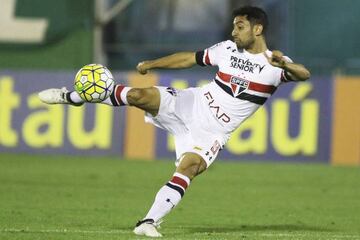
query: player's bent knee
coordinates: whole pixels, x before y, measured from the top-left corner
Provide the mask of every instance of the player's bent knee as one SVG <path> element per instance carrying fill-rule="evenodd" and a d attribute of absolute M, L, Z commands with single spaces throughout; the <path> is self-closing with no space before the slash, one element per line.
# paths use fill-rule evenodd
<path fill-rule="evenodd" d="M 197 154 L 193 153 L 185 153 L 182 158 L 179 165 L 176 170 L 178 172 L 192 179 L 196 176 L 205 171 L 207 166 L 205 161 L 204 161 L 202 157 Z"/>
<path fill-rule="evenodd" d="M 130 105 L 143 105 L 155 100 L 154 98 L 158 95 L 156 91 L 158 90 L 155 88 L 134 88 L 130 90 L 127 95 L 127 99 Z"/>
<path fill-rule="evenodd" d="M 130 105 L 134 105 L 138 104 L 139 101 L 143 98 L 143 94 L 144 94 L 142 90 L 143 89 L 134 88 L 130 90 L 127 95 L 127 99 Z"/>

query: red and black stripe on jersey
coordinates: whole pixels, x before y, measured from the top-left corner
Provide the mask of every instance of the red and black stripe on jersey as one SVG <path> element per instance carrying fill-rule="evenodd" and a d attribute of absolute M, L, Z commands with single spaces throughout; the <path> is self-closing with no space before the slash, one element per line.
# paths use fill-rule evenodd
<path fill-rule="evenodd" d="M 208 55 L 208 50 L 202 50 L 204 51 L 200 51 L 196 52 L 195 57 L 196 55 L 196 61 L 198 65 L 203 66 L 211 65 L 210 59 Z"/>
<path fill-rule="evenodd" d="M 281 81 L 284 82 L 288 82 L 293 81 L 293 80 L 287 71 L 283 70 L 281 73 Z"/>
<path fill-rule="evenodd" d="M 251 90 L 263 93 L 269 94 L 273 94 L 276 90 L 277 89 L 275 86 L 262 84 L 260 83 L 252 82 L 247 80 L 248 84 L 248 89 Z M 227 83 L 230 83 L 232 77 L 235 77 L 233 76 L 219 71 L 217 74 L 216 73 L 218 79 Z"/>
<path fill-rule="evenodd" d="M 237 77 L 219 71 L 216 75 L 215 80 L 214 78 L 215 83 L 227 93 L 232 96 L 239 99 L 248 101 L 257 104 L 261 105 L 265 103 L 268 97 L 264 96 L 260 96 L 248 92 L 244 92 L 245 90 L 249 90 L 253 92 L 257 92 L 261 94 L 258 95 L 271 95 L 275 92 L 277 88 L 275 86 L 258 83 L 245 80 L 247 83 L 247 87 L 238 87 L 234 84 L 231 84 L 231 79 Z M 212 65 L 209 58 L 207 50 L 196 52 L 196 60 L 197 64 L 201 66 L 205 66 Z M 289 77 L 286 72 L 283 72 L 284 77 L 284 81 L 291 81 Z"/>
<path fill-rule="evenodd" d="M 231 83 L 231 79 L 235 77 L 233 76 L 219 71 L 216 75 L 215 79 L 215 83 L 226 92 L 230 95 L 234 97 L 239 99 L 248 101 L 257 104 L 261 105 L 265 103 L 268 97 L 264 96 L 258 96 L 258 95 L 247 92 L 245 92 L 245 90 L 249 90 L 253 92 L 257 92 L 260 94 L 266 95 L 270 95 L 274 93 L 275 92 L 277 88 L 275 86 L 262 84 L 260 83 L 252 82 L 248 80 L 245 80 L 247 83 L 246 89 L 244 86 L 243 88 L 239 87 L 236 92 L 234 88 L 234 84 Z"/>
<path fill-rule="evenodd" d="M 267 99 L 266 97 L 262 97 L 246 93 L 243 92 L 236 96 L 236 98 L 243 100 L 244 100 L 257 104 L 261 105 L 265 103 Z M 232 96 L 233 96 L 233 94 L 231 88 L 223 83 L 216 79 L 215 78 L 215 83 L 227 93 Z"/>

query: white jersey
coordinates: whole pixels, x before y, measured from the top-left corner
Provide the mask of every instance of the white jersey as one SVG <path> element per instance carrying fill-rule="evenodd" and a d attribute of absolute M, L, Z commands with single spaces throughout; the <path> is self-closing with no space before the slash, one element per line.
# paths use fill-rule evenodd
<path fill-rule="evenodd" d="M 275 91 L 282 82 L 291 81 L 287 74 L 283 69 L 272 66 L 265 57 L 264 53 L 256 54 L 252 54 L 243 49 L 238 49 L 234 42 L 229 40 L 217 44 L 205 50 L 196 53 L 196 59 L 198 64 L 202 66 L 218 66 L 219 70 L 216 74 L 214 81 L 201 87 L 201 91 L 203 103 L 210 108 L 214 116 L 224 128 L 224 132 L 229 133 L 235 130 L 238 126 L 258 109 Z M 267 49 L 266 55 L 270 57 L 273 53 Z M 290 62 L 290 58 L 284 57 Z"/>
<path fill-rule="evenodd" d="M 252 54 L 243 50 L 239 51 L 233 41 L 225 41 L 207 49 L 196 53 L 197 64 L 204 66 L 208 65 L 220 67 L 213 82 L 201 87 L 178 90 L 168 87 L 157 87 L 160 94 L 160 104 L 158 114 L 154 116 L 146 114 L 145 120 L 169 132 L 174 135 L 177 160 L 176 165 L 181 160 L 184 153 L 193 152 L 201 156 L 209 167 L 216 158 L 220 150 L 228 140 L 232 132 L 247 118 L 258 109 L 275 90 L 282 81 L 288 81 L 284 71 L 269 64 L 264 54 Z M 269 51 L 265 52 L 269 56 L 273 53 Z"/>

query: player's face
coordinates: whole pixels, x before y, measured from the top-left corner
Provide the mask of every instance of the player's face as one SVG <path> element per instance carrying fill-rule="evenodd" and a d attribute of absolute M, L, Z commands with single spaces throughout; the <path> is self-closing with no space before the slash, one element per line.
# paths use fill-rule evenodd
<path fill-rule="evenodd" d="M 253 31 L 253 28 L 250 23 L 247 19 L 246 16 L 236 16 L 234 19 L 233 24 L 233 28 L 232 35 L 235 43 L 237 44 L 238 48 L 242 48 L 246 49 L 250 47 L 255 41 L 255 35 Z"/>

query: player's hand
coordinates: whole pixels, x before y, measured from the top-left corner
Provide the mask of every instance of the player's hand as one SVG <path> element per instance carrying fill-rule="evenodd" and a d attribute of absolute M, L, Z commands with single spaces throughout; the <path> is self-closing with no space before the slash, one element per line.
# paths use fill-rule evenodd
<path fill-rule="evenodd" d="M 285 64 L 286 64 L 286 60 L 284 59 L 283 54 L 281 51 L 276 50 L 272 51 L 272 56 L 267 56 L 265 52 L 264 55 L 267 59 L 270 64 L 275 67 L 284 68 Z"/>
<path fill-rule="evenodd" d="M 147 62 L 145 61 L 138 63 L 137 67 L 136 68 L 139 73 L 143 75 L 147 74 L 147 73 L 149 69 L 147 66 Z"/>

